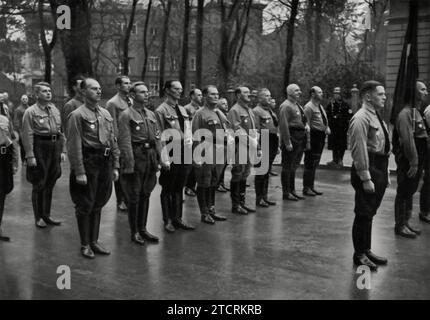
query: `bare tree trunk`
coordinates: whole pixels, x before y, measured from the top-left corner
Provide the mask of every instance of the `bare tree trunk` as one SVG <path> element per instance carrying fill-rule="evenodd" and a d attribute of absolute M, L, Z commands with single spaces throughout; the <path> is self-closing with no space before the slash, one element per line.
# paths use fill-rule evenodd
<path fill-rule="evenodd" d="M 196 77 L 196 85 L 198 88 L 202 88 L 203 60 L 203 38 L 204 16 L 204 0 L 198 0 L 197 15 L 197 19 L 196 42 L 196 70 L 197 68 Z"/>
<path fill-rule="evenodd" d="M 128 76 L 129 72 L 129 43 L 134 22 L 136 10 L 136 8 L 138 0 L 133 0 L 132 7 L 132 9 L 129 21 L 126 31 L 124 39 L 123 48 L 123 74 Z"/>
<path fill-rule="evenodd" d="M 78 75 L 93 76 L 92 62 L 90 48 L 91 26 L 91 15 L 88 1 L 84 0 L 62 0 L 56 1 L 50 0 L 52 9 L 53 7 L 56 12 L 56 5 L 68 5 L 71 11 L 71 21 L 72 25 L 70 30 L 65 29 L 59 31 L 63 52 L 65 59 L 69 92 L 73 91 L 72 90 L 71 80 Z"/>
<path fill-rule="evenodd" d="M 144 30 L 143 46 L 144 54 L 143 68 L 142 69 L 141 78 L 144 82 L 145 79 L 147 67 L 148 55 L 148 47 L 147 38 L 149 21 L 151 12 L 152 4 L 152 0 L 149 0 L 146 14 Z"/>
<path fill-rule="evenodd" d="M 308 5 L 304 16 L 304 20 L 306 28 L 306 35 L 307 53 L 307 57 L 309 62 L 313 63 L 314 59 L 314 35 L 312 21 L 314 10 L 315 0 L 308 0 Z"/>
<path fill-rule="evenodd" d="M 166 60 L 166 54 L 167 40 L 169 29 L 169 25 L 170 15 L 172 4 L 172 0 L 167 0 L 167 5 L 165 9 L 165 16 L 163 26 L 163 31 L 161 49 L 160 67 L 159 80 L 159 89 L 160 97 L 162 97 L 164 93 L 163 89 L 164 83 L 165 64 Z"/>
<path fill-rule="evenodd" d="M 182 94 L 184 95 L 187 90 L 187 76 L 188 56 L 189 50 L 188 46 L 189 40 L 189 30 L 190 12 L 191 8 L 190 7 L 190 0 L 185 0 L 184 15 L 183 35 L 182 48 L 182 52 L 181 65 L 180 70 L 179 79 L 182 84 L 184 89 Z"/>
<path fill-rule="evenodd" d="M 315 0 L 315 13 L 316 13 L 314 29 L 314 62 L 319 65 L 321 58 L 321 48 L 320 48 L 322 41 L 322 0 Z"/>
<path fill-rule="evenodd" d="M 232 74 L 234 70 L 235 63 L 238 63 L 244 39 L 247 33 L 250 6 L 252 6 L 252 0 L 248 0 L 234 1 L 227 5 L 223 0 L 219 1 L 221 12 L 221 31 L 220 52 L 218 65 L 221 79 L 220 87 L 222 92 L 226 92 Z M 230 10 L 226 10 L 228 6 Z"/>
<path fill-rule="evenodd" d="M 287 24 L 288 28 L 287 34 L 286 55 L 286 59 L 284 71 L 284 87 L 286 88 L 290 81 L 290 72 L 294 53 L 293 48 L 293 43 L 295 27 L 295 23 L 298 11 L 299 0 L 291 0 L 291 10 L 289 19 Z"/>
<path fill-rule="evenodd" d="M 41 41 L 45 59 L 45 68 L 44 81 L 50 83 L 51 83 L 52 71 L 52 51 L 56 43 L 57 37 L 57 31 L 54 27 L 52 38 L 49 44 L 46 38 L 46 31 L 44 19 L 44 14 L 43 10 L 44 4 L 44 0 L 38 0 L 38 11 L 40 27 L 40 39 Z M 53 18 L 56 17 L 52 14 Z"/>

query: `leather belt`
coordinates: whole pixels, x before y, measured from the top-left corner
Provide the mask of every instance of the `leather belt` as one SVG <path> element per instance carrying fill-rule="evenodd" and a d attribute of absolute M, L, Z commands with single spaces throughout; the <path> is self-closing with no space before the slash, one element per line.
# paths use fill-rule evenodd
<path fill-rule="evenodd" d="M 59 136 L 58 134 L 54 135 L 34 135 L 34 139 L 45 141 L 57 142 L 56 141 L 58 140 Z"/>
<path fill-rule="evenodd" d="M 108 147 L 104 148 L 95 148 L 83 147 L 83 152 L 86 152 L 95 154 L 102 155 L 105 157 L 109 157 L 111 154 L 111 148 Z"/>

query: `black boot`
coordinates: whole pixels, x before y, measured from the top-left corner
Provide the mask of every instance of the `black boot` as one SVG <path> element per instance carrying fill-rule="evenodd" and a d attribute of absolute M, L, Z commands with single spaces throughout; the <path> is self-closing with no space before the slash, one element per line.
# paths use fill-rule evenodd
<path fill-rule="evenodd" d="M 371 246 L 372 230 L 373 219 L 371 218 L 367 221 L 366 228 L 366 254 L 367 258 L 375 264 L 378 265 L 385 265 L 389 262 L 387 258 L 375 255 L 371 250 Z"/>
<path fill-rule="evenodd" d="M 232 205 L 232 213 L 235 213 L 243 215 L 247 215 L 248 211 L 241 207 L 240 202 L 240 182 L 236 181 L 231 181 L 230 186 L 230 190 Z"/>
<path fill-rule="evenodd" d="M 299 200 L 304 200 L 305 198 L 301 196 L 298 195 L 295 190 L 295 171 L 292 171 L 290 175 L 290 182 L 291 194 Z"/>
<path fill-rule="evenodd" d="M 101 210 L 97 210 L 91 213 L 91 230 L 90 245 L 95 254 L 106 255 L 110 255 L 110 251 L 109 251 L 102 246 L 98 241 L 99 236 L 99 232 L 101 217 Z"/>
<path fill-rule="evenodd" d="M 207 198 L 209 199 L 209 203 L 208 208 L 210 216 L 216 221 L 226 221 L 227 219 L 228 218 L 224 216 L 217 213 L 215 207 L 215 197 L 217 188 L 212 186 L 213 187 L 208 188 L 207 191 Z"/>
<path fill-rule="evenodd" d="M 198 186 L 196 192 L 199 207 L 201 215 L 201 220 L 203 223 L 210 224 L 214 224 L 215 222 L 209 214 L 208 206 L 209 204 L 210 191 L 209 188 L 205 188 Z"/>
<path fill-rule="evenodd" d="M 256 210 L 251 208 L 247 206 L 246 205 L 245 201 L 246 197 L 246 180 L 241 180 L 239 186 L 240 184 L 240 204 L 242 208 L 251 213 L 256 212 Z"/>
<path fill-rule="evenodd" d="M 147 231 L 147 221 L 149 210 L 149 206 L 150 194 L 146 194 L 143 198 L 140 199 L 139 206 L 142 213 L 142 215 L 138 217 L 138 229 L 141 236 L 142 237 L 147 241 L 154 243 L 158 243 L 159 242 L 159 238 L 154 235 L 153 235 Z"/>
<path fill-rule="evenodd" d="M 395 201 L 395 234 L 405 238 L 409 238 L 411 239 L 416 238 L 416 234 L 407 228 L 406 223 L 406 218 L 407 214 L 406 210 L 406 201 L 398 196 L 396 196 Z"/>
<path fill-rule="evenodd" d="M 410 220 L 412 216 L 412 210 L 408 209 L 407 208 L 406 215 L 406 222 L 405 224 L 408 229 L 417 235 L 419 235 L 421 234 L 421 230 L 417 227 L 413 226 L 410 224 Z"/>
<path fill-rule="evenodd" d="M 32 201 L 33 211 L 35 219 L 35 223 L 38 228 L 45 228 L 47 227 L 46 223 L 42 220 L 43 214 L 43 192 L 37 191 L 33 186 L 32 195 Z"/>
<path fill-rule="evenodd" d="M 183 195 L 182 191 L 178 192 L 174 192 L 173 195 L 173 204 L 175 215 L 175 217 L 172 222 L 173 226 L 177 229 L 189 230 L 193 230 L 196 228 L 193 226 L 189 225 L 182 220 L 183 200 Z"/>
<path fill-rule="evenodd" d="M 161 205 L 164 224 L 164 227 L 167 232 L 171 233 L 175 232 L 175 229 L 172 223 L 173 207 L 173 202 L 172 193 L 164 189 L 161 190 L 160 197 Z"/>
<path fill-rule="evenodd" d="M 62 221 L 58 221 L 51 218 L 50 213 L 51 215 L 52 197 L 52 193 L 53 191 L 51 187 L 47 187 L 43 192 L 42 196 L 43 198 L 43 213 L 42 211 L 43 216 L 42 217 L 46 224 L 54 226 L 60 226 Z"/>
<path fill-rule="evenodd" d="M 263 199 L 267 204 L 271 206 L 275 206 L 276 204 L 276 202 L 270 201 L 268 199 L 268 190 L 269 180 L 269 176 L 267 175 L 264 180 L 263 189 Z"/>
<path fill-rule="evenodd" d="M 91 221 L 90 220 L 90 216 L 87 215 L 77 214 L 77 221 L 81 244 L 81 248 L 80 250 L 83 257 L 90 259 L 94 259 L 95 257 L 94 253 L 90 246 L 90 225 Z"/>
<path fill-rule="evenodd" d="M 281 179 L 283 198 L 284 198 L 289 195 L 290 195 L 291 191 L 290 184 L 290 171 L 283 169 L 281 175 Z"/>
<path fill-rule="evenodd" d="M 138 231 L 138 225 L 139 215 L 141 215 L 138 204 L 134 202 L 129 202 L 127 207 L 129 223 L 131 234 L 131 241 L 135 243 L 140 245 L 144 245 L 144 240 L 140 235 Z"/>

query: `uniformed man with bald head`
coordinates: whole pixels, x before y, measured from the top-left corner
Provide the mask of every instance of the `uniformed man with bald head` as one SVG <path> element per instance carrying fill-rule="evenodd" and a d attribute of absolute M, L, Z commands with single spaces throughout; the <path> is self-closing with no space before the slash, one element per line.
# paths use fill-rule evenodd
<path fill-rule="evenodd" d="M 296 84 L 290 84 L 287 88 L 287 94 L 288 98 L 283 102 L 280 108 L 279 125 L 282 156 L 282 171 L 281 180 L 284 200 L 296 201 L 305 199 L 297 194 L 295 188 L 295 179 L 296 171 L 301 161 L 305 149 L 308 143 L 308 138 L 309 126 L 303 109 L 299 103 L 299 100 L 302 94 L 300 87 Z"/>

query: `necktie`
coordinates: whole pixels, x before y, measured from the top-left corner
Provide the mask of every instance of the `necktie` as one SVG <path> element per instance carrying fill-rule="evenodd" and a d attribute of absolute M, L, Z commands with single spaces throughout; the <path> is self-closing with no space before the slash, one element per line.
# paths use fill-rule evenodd
<path fill-rule="evenodd" d="M 275 127 L 278 127 L 279 124 L 278 119 L 274 112 L 269 108 L 268 110 L 271 116 Z"/>
<path fill-rule="evenodd" d="M 250 109 L 247 107 L 245 108 L 249 116 L 251 124 L 251 128 L 249 129 L 255 129 L 255 125 L 253 117 L 251 116 Z"/>
<path fill-rule="evenodd" d="M 55 119 L 54 120 L 52 116 L 51 118 L 51 111 L 49 106 L 47 106 L 46 105 L 45 110 L 48 116 L 49 132 L 51 134 L 55 134 L 57 133 Z"/>
<path fill-rule="evenodd" d="M 100 114 L 98 108 L 97 110 L 97 106 L 94 111 L 95 116 L 97 120 L 97 124 L 98 130 L 99 140 L 102 144 L 106 145 L 108 140 L 106 134 L 106 133 L 102 125 L 102 122 L 103 120 Z"/>
<path fill-rule="evenodd" d="M 385 154 L 388 154 L 390 150 L 390 145 L 389 136 L 387 131 L 380 116 L 378 112 L 376 112 L 376 114 L 381 126 L 383 129 L 385 141 Z"/>
<path fill-rule="evenodd" d="M 320 103 L 319 108 L 320 112 L 322 116 L 322 121 L 323 119 L 324 126 L 327 126 L 328 122 L 326 116 L 322 107 Z"/>
<path fill-rule="evenodd" d="M 0 108 L 0 114 L 4 116 L 7 116 L 3 103 L 2 105 L 1 103 Z"/>
<path fill-rule="evenodd" d="M 298 107 L 300 111 L 303 124 L 304 125 L 306 125 L 307 121 L 307 120 L 305 116 L 304 111 L 300 105 L 298 103 L 297 106 Z"/>
<path fill-rule="evenodd" d="M 216 109 L 214 110 L 220 122 L 220 123 L 225 131 L 226 129 L 227 131 L 227 129 L 224 122 L 223 122 L 221 117 L 219 113 L 221 111 L 218 109 Z"/>
<path fill-rule="evenodd" d="M 181 127 L 182 132 L 184 132 L 184 120 L 185 122 L 183 115 L 182 117 L 182 113 L 181 113 L 178 105 L 175 105 L 175 110 L 177 114 L 179 123 L 180 125 L 180 129 Z"/>

